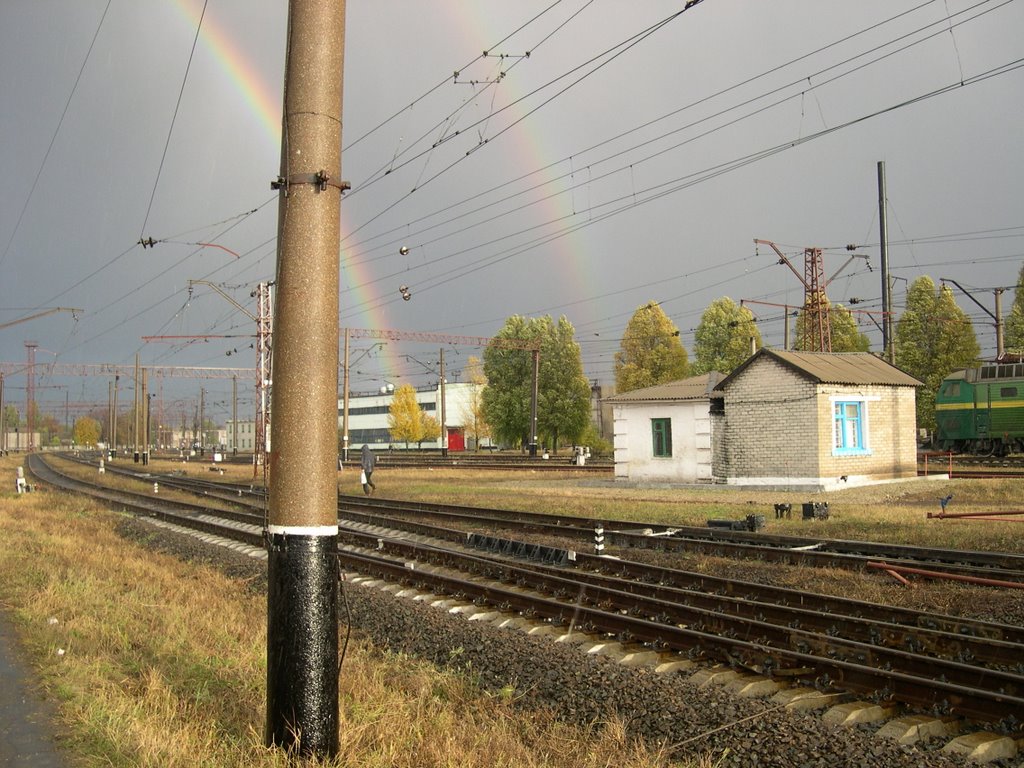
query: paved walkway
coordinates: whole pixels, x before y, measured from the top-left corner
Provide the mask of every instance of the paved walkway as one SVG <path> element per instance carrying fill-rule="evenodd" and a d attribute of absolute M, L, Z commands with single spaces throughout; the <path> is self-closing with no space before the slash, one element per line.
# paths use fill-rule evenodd
<path fill-rule="evenodd" d="M 70 763 L 55 745 L 54 735 L 58 728 L 53 706 L 42 700 L 32 686 L 32 671 L 20 656 L 13 626 L 5 615 L 0 611 L 0 768 L 67 768 Z"/>

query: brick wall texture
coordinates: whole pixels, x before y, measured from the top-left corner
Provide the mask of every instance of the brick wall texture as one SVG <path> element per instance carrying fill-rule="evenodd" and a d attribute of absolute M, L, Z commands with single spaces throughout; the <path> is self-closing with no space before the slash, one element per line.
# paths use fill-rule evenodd
<path fill-rule="evenodd" d="M 916 476 L 915 389 L 907 386 L 818 384 L 766 355 L 755 361 L 730 383 L 724 394 L 724 414 L 715 415 L 714 477 L 734 481 L 744 478 L 809 478 L 836 479 L 843 475 L 876 480 Z M 869 453 L 862 455 L 833 455 L 833 396 L 865 399 L 866 418 L 865 432 Z"/>

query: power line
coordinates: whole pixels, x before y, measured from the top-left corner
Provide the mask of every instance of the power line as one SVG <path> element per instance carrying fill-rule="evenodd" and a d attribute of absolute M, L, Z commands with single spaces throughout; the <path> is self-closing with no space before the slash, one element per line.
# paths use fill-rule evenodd
<path fill-rule="evenodd" d="M 204 0 L 203 7 L 200 15 L 185 71 L 168 131 L 153 187 L 140 233 L 140 243 L 145 236 L 146 227 L 150 215 L 172 135 L 193 58 L 207 7 L 208 0 Z"/>
<path fill-rule="evenodd" d="M 6 258 L 24 217 L 54 145 L 82 76 L 102 27 L 110 6 L 110 0 L 108 0 L 100 19 L 69 95 L 43 158 L 41 162 L 9 239 L 0 258 L 0 266 L 2 266 Z"/>

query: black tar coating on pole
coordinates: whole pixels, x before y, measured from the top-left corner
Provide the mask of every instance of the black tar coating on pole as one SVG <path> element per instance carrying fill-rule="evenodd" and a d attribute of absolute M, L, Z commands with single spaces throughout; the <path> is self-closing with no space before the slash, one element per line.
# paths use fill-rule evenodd
<path fill-rule="evenodd" d="M 268 643 L 266 744 L 304 755 L 333 756 L 339 751 L 338 676 L 338 536 L 292 536 L 277 534 L 269 537 L 268 582 Z M 302 726 L 302 733 L 296 733 L 299 722 Z"/>

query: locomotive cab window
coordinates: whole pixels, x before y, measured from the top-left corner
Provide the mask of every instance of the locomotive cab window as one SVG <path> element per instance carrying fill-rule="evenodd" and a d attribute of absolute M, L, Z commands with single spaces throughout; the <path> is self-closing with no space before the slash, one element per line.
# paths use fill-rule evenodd
<path fill-rule="evenodd" d="M 867 409 L 865 400 L 835 400 L 833 404 L 833 455 L 864 455 L 870 453 L 868 438 Z"/>
<path fill-rule="evenodd" d="M 667 418 L 655 418 L 651 420 L 652 431 L 653 451 L 653 457 L 672 457 L 672 449 L 671 419 Z"/>

